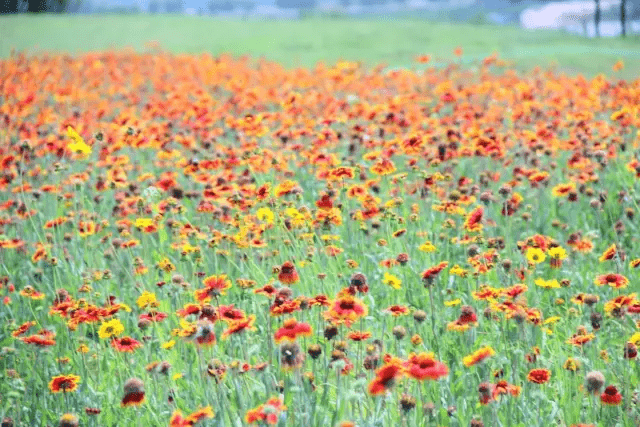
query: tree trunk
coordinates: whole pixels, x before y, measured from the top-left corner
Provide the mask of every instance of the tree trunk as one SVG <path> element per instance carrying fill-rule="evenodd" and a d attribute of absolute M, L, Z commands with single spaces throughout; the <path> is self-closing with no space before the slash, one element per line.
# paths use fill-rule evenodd
<path fill-rule="evenodd" d="M 47 8 L 47 4 L 46 0 L 28 0 L 28 12 L 32 12 L 36 13 L 41 12 L 45 12 Z"/>
<path fill-rule="evenodd" d="M 621 0 L 620 7 L 621 30 L 621 34 L 623 38 L 624 37 L 626 36 L 626 0 Z"/>
<path fill-rule="evenodd" d="M 0 0 L 0 14 L 4 14 L 17 13 L 18 11 L 18 0 Z"/>
<path fill-rule="evenodd" d="M 595 37 L 600 37 L 600 31 L 599 27 L 600 25 L 601 13 L 600 0 L 595 0 L 595 13 L 594 17 L 595 31 Z"/>

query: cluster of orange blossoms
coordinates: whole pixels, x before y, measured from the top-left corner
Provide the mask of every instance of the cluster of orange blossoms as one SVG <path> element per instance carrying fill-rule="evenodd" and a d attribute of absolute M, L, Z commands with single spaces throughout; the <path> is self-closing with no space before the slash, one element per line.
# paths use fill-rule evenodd
<path fill-rule="evenodd" d="M 640 344 L 639 253 L 636 232 L 640 170 L 640 82 L 567 76 L 539 70 L 519 75 L 494 55 L 466 69 L 456 62 L 432 67 L 428 56 L 418 57 L 419 69 L 368 68 L 354 62 L 319 63 L 312 69 L 287 69 L 268 61 L 207 55 L 107 52 L 78 55 L 14 55 L 0 61 L 0 265 L 0 296 L 13 346 L 1 354 L 9 378 L 30 380 L 0 388 L 9 400 L 16 389 L 48 387 L 46 408 L 54 408 L 71 393 L 82 394 L 69 409 L 93 417 L 115 420 L 134 405 L 145 420 L 181 427 L 201 423 L 300 424 L 346 416 L 342 425 L 363 425 L 379 416 L 379 396 L 397 398 L 398 404 L 384 407 L 405 421 L 413 409 L 441 426 L 450 418 L 477 426 L 482 405 L 495 405 L 497 416 L 521 422 L 536 407 L 541 420 L 563 418 L 562 425 L 604 421 L 574 402 L 577 393 L 594 395 L 636 426 L 639 422 L 637 348 Z M 535 387 L 548 402 L 564 395 L 562 415 L 529 400 L 505 415 L 500 400 L 520 398 Z M 15 403 L 8 414 L 32 425 L 48 424 L 44 416 Z M 37 360 L 47 377 L 46 382 L 21 360 Z M 78 416 L 65 413 L 59 425 L 78 425 Z M 453 406 L 461 394 L 480 405 Z M 178 409 L 186 404 L 201 408 L 186 416 Z M 91 373 L 108 365 L 116 372 Z M 584 370 L 584 385 L 573 378 Z"/>

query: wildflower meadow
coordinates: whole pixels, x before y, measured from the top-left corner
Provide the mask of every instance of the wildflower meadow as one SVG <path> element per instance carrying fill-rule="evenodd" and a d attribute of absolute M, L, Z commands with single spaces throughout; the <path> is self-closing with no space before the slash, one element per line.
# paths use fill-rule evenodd
<path fill-rule="evenodd" d="M 587 78 L 537 68 L 524 73 L 496 55 L 466 62 L 461 48 L 447 64 L 434 64 L 428 54 L 416 57 L 413 66 L 393 70 L 346 61 L 293 69 L 259 58 L 169 53 L 156 47 L 146 51 L 99 51 L 73 55 L 14 53 L 0 61 L 0 413 L 3 426 L 311 426 L 636 427 L 640 424 L 640 285 L 640 253 L 638 237 L 640 158 L 640 81 L 618 78 L 623 62 L 612 63 L 610 73 Z"/>

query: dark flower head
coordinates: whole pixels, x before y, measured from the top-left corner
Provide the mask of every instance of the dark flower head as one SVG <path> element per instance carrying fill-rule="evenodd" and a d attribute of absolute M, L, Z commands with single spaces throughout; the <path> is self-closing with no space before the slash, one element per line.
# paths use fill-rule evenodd
<path fill-rule="evenodd" d="M 78 427 L 79 423 L 78 417 L 72 414 L 67 413 L 61 416 L 58 426 L 61 427 Z"/>
<path fill-rule="evenodd" d="M 594 394 L 598 394 L 604 385 L 605 381 L 604 375 L 599 371 L 592 371 L 586 374 L 585 381 L 585 385 L 588 392 Z"/>
<path fill-rule="evenodd" d="M 301 366 L 304 359 L 304 354 L 300 351 L 300 347 L 297 343 L 293 342 L 291 343 L 285 343 L 280 347 L 281 363 L 283 369 L 288 369 L 297 368 Z"/>
<path fill-rule="evenodd" d="M 415 408 L 416 404 L 416 398 L 408 394 L 404 393 L 403 393 L 400 400 L 400 407 L 403 412 L 406 413 L 410 411 Z"/>
<path fill-rule="evenodd" d="M 611 385 L 606 387 L 604 391 L 600 397 L 601 402 L 606 405 L 613 405 L 613 406 L 621 404 L 622 400 L 622 395 L 620 394 L 615 386 Z"/>
<path fill-rule="evenodd" d="M 125 406 L 139 406 L 144 402 L 145 398 L 145 392 L 144 385 L 143 381 L 137 378 L 131 378 L 126 381 L 123 387 L 124 395 L 120 405 Z"/>

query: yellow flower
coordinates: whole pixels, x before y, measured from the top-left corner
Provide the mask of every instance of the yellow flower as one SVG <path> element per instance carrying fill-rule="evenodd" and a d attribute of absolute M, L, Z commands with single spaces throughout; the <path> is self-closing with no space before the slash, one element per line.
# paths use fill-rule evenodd
<path fill-rule="evenodd" d="M 175 267 L 168 258 L 165 258 L 158 262 L 157 267 L 162 270 L 168 273 L 169 273 L 175 270 Z"/>
<path fill-rule="evenodd" d="M 326 241 L 335 241 L 339 240 L 339 236 L 335 235 L 327 234 L 325 234 L 320 236 L 321 240 Z"/>
<path fill-rule="evenodd" d="M 161 347 L 164 349 L 170 349 L 174 347 L 176 342 L 174 341 L 176 340 L 171 340 L 167 342 L 162 344 Z"/>
<path fill-rule="evenodd" d="M 463 363 L 466 367 L 470 367 L 476 364 L 481 362 L 487 358 L 492 356 L 496 354 L 494 350 L 489 346 L 485 346 L 468 355 L 463 358 Z"/>
<path fill-rule="evenodd" d="M 181 252 L 188 253 L 198 252 L 200 251 L 200 247 L 198 246 L 194 246 L 187 242 L 183 244 L 181 250 L 183 251 Z"/>
<path fill-rule="evenodd" d="M 154 224 L 153 220 L 149 218 L 137 218 L 135 222 L 135 227 L 138 228 L 145 228 L 153 226 Z"/>
<path fill-rule="evenodd" d="M 580 366 L 581 365 L 579 361 L 573 358 L 570 357 L 564 362 L 563 367 L 566 371 L 567 370 L 575 372 L 575 371 L 579 370 Z"/>
<path fill-rule="evenodd" d="M 555 279 L 548 280 L 540 279 L 535 279 L 534 283 L 542 288 L 547 289 L 555 289 L 560 287 L 560 283 Z"/>
<path fill-rule="evenodd" d="M 428 253 L 433 252 L 437 249 L 436 248 L 430 241 L 428 241 L 424 243 L 418 248 L 421 251 L 426 252 Z"/>
<path fill-rule="evenodd" d="M 548 254 L 551 258 L 561 260 L 568 258 L 566 252 L 564 248 L 557 246 L 559 247 L 555 247 L 548 250 Z"/>
<path fill-rule="evenodd" d="M 633 334 L 629 340 L 629 342 L 630 342 L 636 345 L 640 345 L 640 332 L 636 332 L 634 335 Z"/>
<path fill-rule="evenodd" d="M 388 285 L 397 290 L 401 288 L 401 283 L 400 279 L 393 275 L 388 273 L 389 272 L 384 272 L 384 277 L 382 281 L 384 284 Z"/>
<path fill-rule="evenodd" d="M 86 156 L 87 155 L 91 154 L 92 150 L 90 146 L 86 144 L 81 136 L 71 126 L 67 126 L 67 134 L 69 138 L 71 138 L 72 142 L 68 144 L 68 148 L 75 153 L 82 154 Z"/>
<path fill-rule="evenodd" d="M 529 262 L 533 264 L 538 264 L 542 262 L 546 259 L 546 257 L 544 253 L 541 249 L 537 248 L 529 247 L 526 253 L 526 257 Z"/>
<path fill-rule="evenodd" d="M 123 303 L 118 303 L 119 308 L 127 312 L 131 312 L 131 309 L 127 304 Z"/>
<path fill-rule="evenodd" d="M 175 380 L 179 379 L 183 377 L 183 374 L 181 373 L 177 373 L 172 376 L 173 380 Z"/>
<path fill-rule="evenodd" d="M 456 306 L 461 304 L 461 300 L 459 299 L 454 299 L 456 300 L 446 301 L 445 300 L 444 305 L 447 306 Z"/>
<path fill-rule="evenodd" d="M 85 344 L 80 344 L 77 349 L 77 352 L 85 354 L 84 353 L 89 353 L 89 347 Z"/>
<path fill-rule="evenodd" d="M 147 307 L 150 306 L 156 306 L 157 304 L 157 300 L 155 294 L 152 293 L 147 291 L 144 291 L 140 297 L 136 300 L 138 307 L 142 309 Z"/>
<path fill-rule="evenodd" d="M 449 273 L 452 275 L 456 275 L 460 277 L 466 277 L 468 274 L 468 272 L 464 269 L 460 267 L 460 266 L 456 264 L 450 269 Z"/>
<path fill-rule="evenodd" d="M 545 320 L 543 324 L 553 324 L 562 319 L 558 316 L 552 316 Z"/>
<path fill-rule="evenodd" d="M 268 224 L 273 224 L 275 215 L 274 214 L 269 207 L 262 207 L 256 212 L 256 216 L 260 221 L 264 221 Z"/>
<path fill-rule="evenodd" d="M 113 319 L 106 322 L 103 322 L 98 332 L 99 333 L 99 337 L 103 339 L 108 338 L 122 334 L 124 331 L 124 327 L 121 322 L 117 319 Z"/>

